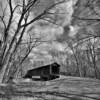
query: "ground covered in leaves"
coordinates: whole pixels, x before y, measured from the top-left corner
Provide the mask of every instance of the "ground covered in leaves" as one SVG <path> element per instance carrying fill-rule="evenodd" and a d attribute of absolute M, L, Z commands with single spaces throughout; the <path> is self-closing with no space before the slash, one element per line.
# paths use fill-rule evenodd
<path fill-rule="evenodd" d="M 71 77 L 62 77 L 60 78 L 55 80 L 44 82 L 45 81 L 39 82 L 41 81 L 36 82 L 34 81 L 30 81 L 20 80 L 15 83 L 7 84 L 1 84 L 0 87 L 0 100 L 100 100 L 100 80 L 87 78 Z"/>

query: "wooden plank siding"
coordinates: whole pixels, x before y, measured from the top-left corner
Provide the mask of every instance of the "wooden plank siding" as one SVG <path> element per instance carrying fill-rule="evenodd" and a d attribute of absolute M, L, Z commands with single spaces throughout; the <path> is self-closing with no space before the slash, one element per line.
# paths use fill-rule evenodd
<path fill-rule="evenodd" d="M 52 64 L 47 65 L 36 68 L 29 70 L 28 70 L 26 74 L 23 78 L 32 78 L 32 76 L 40 76 L 41 79 L 46 80 L 50 80 L 59 76 L 60 71 L 60 67 L 59 69 L 60 65 L 56 63 L 52 63 Z"/>

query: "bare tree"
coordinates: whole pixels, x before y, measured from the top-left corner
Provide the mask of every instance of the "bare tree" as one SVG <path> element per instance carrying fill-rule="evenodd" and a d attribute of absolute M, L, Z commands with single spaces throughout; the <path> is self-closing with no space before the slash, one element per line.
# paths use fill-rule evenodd
<path fill-rule="evenodd" d="M 34 23 L 40 20 L 45 19 L 51 14 L 53 14 L 54 13 L 50 13 L 50 10 L 55 7 L 55 6 L 64 2 L 66 0 L 62 0 L 58 2 L 56 2 L 47 7 L 44 8 L 43 11 L 38 13 L 35 17 L 31 17 L 33 12 L 35 11 L 34 9 L 38 8 L 38 7 L 41 2 L 40 0 L 23 0 L 19 3 L 20 0 L 19 1 L 17 0 L 15 4 L 12 4 L 15 2 L 12 0 L 8 0 L 6 1 L 7 3 L 7 7 L 3 8 L 2 15 L 0 16 L 1 22 L 2 23 L 4 27 L 3 26 L 2 38 L 2 42 L 0 50 L 1 54 L 0 56 L 1 61 L 0 68 L 1 69 L 0 76 L 0 82 L 7 82 L 9 79 L 10 73 L 9 73 L 12 68 L 13 62 L 14 62 L 13 60 L 14 54 L 16 57 L 16 54 L 18 51 L 24 35 L 27 30 L 28 27 Z M 34 46 L 30 45 L 32 46 L 28 47 L 27 51 L 24 57 L 21 61 L 20 63 L 23 63 L 24 59 L 27 57 Z M 7 16 L 8 21 L 5 21 L 6 11 L 8 9 L 9 13 L 8 18 Z M 17 22 L 16 22 L 15 15 L 18 14 L 17 18 L 18 16 Z M 15 27 L 13 27 L 15 23 L 16 23 L 17 23 Z M 50 22 L 50 18 L 48 21 Z M 30 20 L 30 16 L 31 18 Z M 37 40 L 36 41 L 37 43 Z"/>
<path fill-rule="evenodd" d="M 80 43 L 81 42 L 83 46 L 84 47 L 86 48 L 84 49 L 88 49 L 90 50 L 86 50 L 88 53 L 87 52 L 87 57 L 84 57 L 89 60 L 85 61 L 86 62 L 90 65 L 88 66 L 92 66 L 93 65 L 95 71 L 95 75 L 96 79 L 98 77 L 97 73 L 99 73 L 99 71 L 96 64 L 97 57 L 96 52 L 98 47 L 99 49 L 99 45 L 96 45 L 100 42 L 98 42 L 99 40 L 100 34 L 99 36 L 100 30 L 100 5 L 99 7 L 100 1 L 98 0 L 78 0 L 75 6 L 75 8 L 72 18 L 73 16 L 72 24 L 75 25 L 79 25 L 77 26 L 81 28 L 79 30 L 75 37 L 76 39 L 77 37 L 77 43 Z M 96 41 L 97 42 L 92 43 L 95 39 Z M 84 46 L 85 45 L 87 45 L 87 47 Z M 82 50 L 84 51 L 86 51 L 84 50 Z"/>

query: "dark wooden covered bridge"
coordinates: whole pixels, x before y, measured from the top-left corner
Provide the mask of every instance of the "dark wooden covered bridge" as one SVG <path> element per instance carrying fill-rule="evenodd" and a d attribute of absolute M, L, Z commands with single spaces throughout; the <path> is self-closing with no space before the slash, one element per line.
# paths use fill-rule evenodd
<path fill-rule="evenodd" d="M 54 63 L 47 65 L 38 67 L 27 71 L 27 72 L 23 78 L 29 78 L 34 80 L 36 79 L 45 80 L 43 81 L 51 80 L 57 78 L 59 78 L 60 69 L 60 65 L 58 63 L 54 62 Z"/>

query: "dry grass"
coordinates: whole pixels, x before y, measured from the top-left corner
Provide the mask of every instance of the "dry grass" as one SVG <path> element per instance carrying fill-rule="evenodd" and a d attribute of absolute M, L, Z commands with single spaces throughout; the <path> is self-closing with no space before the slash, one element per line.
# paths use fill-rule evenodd
<path fill-rule="evenodd" d="M 44 81 L 42 82 L 38 81 L 40 82 L 31 81 L 27 82 L 23 81 L 17 82 L 17 84 L 10 84 L 6 86 L 5 85 L 1 85 L 0 88 L 0 96 L 1 98 L 5 97 L 6 98 L 10 98 L 10 100 L 29 100 L 27 99 L 32 100 L 100 100 L 100 81 L 95 79 L 86 78 L 72 77 L 63 77 L 63 76 L 60 78 L 55 80 L 44 82 Z"/>

